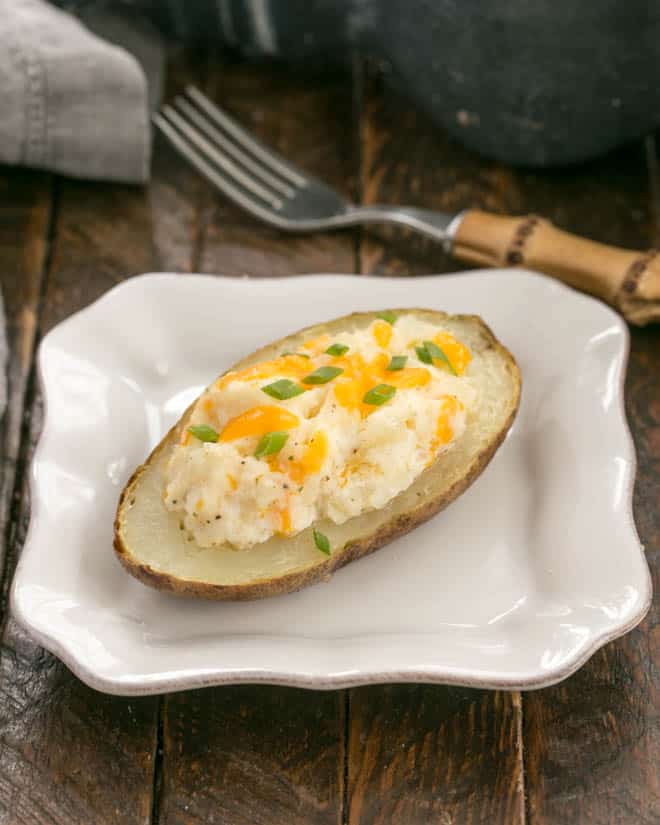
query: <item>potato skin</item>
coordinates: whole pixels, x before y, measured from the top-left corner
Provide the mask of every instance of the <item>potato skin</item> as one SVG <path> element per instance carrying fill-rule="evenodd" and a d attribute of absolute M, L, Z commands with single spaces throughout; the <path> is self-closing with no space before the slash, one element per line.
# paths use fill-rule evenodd
<path fill-rule="evenodd" d="M 328 579 L 334 571 L 377 550 L 391 541 L 411 531 L 446 507 L 470 486 L 486 467 L 503 441 L 517 414 L 521 390 L 520 372 L 513 356 L 497 339 L 480 317 L 472 315 L 460 315 L 450 316 L 443 312 L 411 308 L 392 311 L 402 313 L 431 313 L 440 320 L 449 318 L 475 324 L 488 342 L 487 348 L 496 350 L 504 360 L 513 379 L 513 393 L 508 416 L 495 436 L 481 452 L 472 458 L 461 477 L 448 489 L 437 495 L 430 495 L 411 511 L 393 517 L 378 529 L 333 551 L 330 557 L 298 572 L 238 585 L 224 585 L 183 579 L 155 569 L 137 560 L 126 545 L 121 532 L 121 517 L 124 507 L 128 506 L 143 473 L 150 464 L 175 438 L 195 402 L 155 448 L 144 463 L 137 468 L 121 493 L 114 524 L 114 550 L 120 562 L 129 573 L 146 585 L 177 595 L 207 599 L 240 601 L 258 599 L 299 590 L 312 584 Z M 259 361 L 283 346 L 289 338 L 300 335 L 320 335 L 325 331 L 327 324 L 319 324 L 289 335 L 256 351 L 231 369 L 240 368 L 249 362 Z M 371 320 L 376 317 L 376 312 L 362 312 L 334 320 L 328 324 L 349 323 L 355 320 Z"/>

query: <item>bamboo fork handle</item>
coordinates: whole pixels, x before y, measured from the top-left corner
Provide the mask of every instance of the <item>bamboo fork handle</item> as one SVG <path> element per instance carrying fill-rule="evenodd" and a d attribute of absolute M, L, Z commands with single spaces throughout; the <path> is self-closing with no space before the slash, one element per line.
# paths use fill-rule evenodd
<path fill-rule="evenodd" d="M 453 254 L 459 259 L 486 266 L 504 266 L 527 267 L 550 275 L 581 291 L 589 293 L 607 302 L 621 313 L 631 323 L 640 325 L 660 321 L 660 256 L 657 250 L 642 252 L 627 250 L 591 241 L 557 229 L 548 221 L 537 216 L 507 217 L 470 209 L 465 214 L 454 235 Z"/>

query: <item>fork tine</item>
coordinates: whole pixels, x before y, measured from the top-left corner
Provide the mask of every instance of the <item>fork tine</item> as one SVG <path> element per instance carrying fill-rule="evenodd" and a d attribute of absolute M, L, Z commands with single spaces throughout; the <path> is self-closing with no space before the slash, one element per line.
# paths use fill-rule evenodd
<path fill-rule="evenodd" d="M 233 163 L 219 152 L 195 127 L 190 124 L 175 110 L 169 105 L 164 105 L 161 110 L 161 115 L 177 128 L 178 132 L 182 134 L 216 165 L 222 169 L 233 181 L 252 193 L 276 210 L 282 209 L 283 201 L 276 196 L 273 192 L 255 181 L 243 172 Z"/>
<path fill-rule="evenodd" d="M 188 142 L 166 118 L 158 112 L 151 117 L 156 126 L 187 161 L 230 199 L 248 211 L 259 216 L 265 221 L 271 223 L 278 223 L 278 217 L 274 212 L 261 205 L 226 178 L 206 159 L 204 155 Z"/>
<path fill-rule="evenodd" d="M 240 126 L 230 117 L 218 107 L 196 87 L 189 85 L 185 90 L 188 97 L 196 103 L 199 108 L 203 109 L 208 116 L 227 133 L 233 137 L 242 148 L 261 160 L 272 171 L 277 173 L 296 186 L 301 188 L 307 185 L 307 179 L 287 163 L 278 155 L 264 146 Z"/>
<path fill-rule="evenodd" d="M 286 197 L 291 197 L 296 193 L 293 188 L 269 172 L 259 163 L 254 160 L 237 146 L 212 124 L 202 112 L 181 96 L 177 96 L 174 101 L 174 106 L 200 129 L 211 140 L 227 154 L 231 156 L 247 170 L 261 180 Z"/>

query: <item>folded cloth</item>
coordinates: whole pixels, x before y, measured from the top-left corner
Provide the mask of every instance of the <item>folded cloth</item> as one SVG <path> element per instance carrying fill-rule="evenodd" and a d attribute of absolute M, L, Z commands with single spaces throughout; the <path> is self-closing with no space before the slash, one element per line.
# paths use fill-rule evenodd
<path fill-rule="evenodd" d="M 0 162 L 44 168 L 79 177 L 108 179 L 129 182 L 142 182 L 148 178 L 151 146 L 147 81 L 139 62 L 127 50 L 94 35 L 74 17 L 42 0 L 0 0 Z"/>

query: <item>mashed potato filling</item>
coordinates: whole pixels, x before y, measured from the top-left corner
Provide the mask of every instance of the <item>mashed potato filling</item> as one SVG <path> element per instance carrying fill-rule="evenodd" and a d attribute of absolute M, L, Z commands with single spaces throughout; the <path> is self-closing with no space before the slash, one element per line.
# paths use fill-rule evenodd
<path fill-rule="evenodd" d="M 367 328 L 306 341 L 298 351 L 222 376 L 201 395 L 167 466 L 164 495 L 166 507 L 180 516 L 182 526 L 200 547 L 229 544 L 241 550 L 265 541 L 275 534 L 292 535 L 325 518 L 338 523 L 383 506 L 405 489 L 443 452 L 451 448 L 464 431 L 467 417 L 478 399 L 469 371 L 470 351 L 445 330 L 407 315 L 397 319 L 386 313 Z"/>

